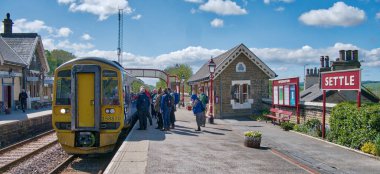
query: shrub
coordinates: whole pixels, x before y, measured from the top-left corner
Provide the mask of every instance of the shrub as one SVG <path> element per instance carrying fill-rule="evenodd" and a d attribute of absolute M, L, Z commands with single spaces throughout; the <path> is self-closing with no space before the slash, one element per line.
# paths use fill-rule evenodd
<path fill-rule="evenodd" d="M 376 137 L 374 142 L 376 143 L 374 143 L 375 147 L 375 155 L 380 156 L 380 135 L 379 133 Z"/>
<path fill-rule="evenodd" d="M 307 133 L 308 133 L 308 129 L 307 128 L 304 124 L 300 125 L 296 124 L 296 126 L 295 124 L 293 129 L 298 132 Z"/>
<path fill-rule="evenodd" d="M 380 104 L 363 104 L 359 111 L 357 108 L 356 103 L 343 102 L 335 106 L 331 111 L 330 124 L 331 129 L 328 135 L 328 139 L 339 144 L 353 148 L 358 149 L 363 146 L 364 142 L 373 142 L 376 135 L 380 133 Z"/>
<path fill-rule="evenodd" d="M 316 137 L 320 137 L 322 136 L 322 132 L 321 130 L 322 124 L 320 120 L 316 119 L 312 119 L 308 120 L 305 124 L 305 125 L 308 130 L 308 134 L 309 134 Z"/>
<path fill-rule="evenodd" d="M 295 124 L 293 123 L 287 122 L 283 122 L 283 124 L 282 122 L 280 126 L 286 131 L 292 130 Z"/>
<path fill-rule="evenodd" d="M 249 137 L 255 137 L 255 138 L 263 136 L 261 135 L 263 134 L 259 131 L 248 131 L 244 133 L 244 136 Z"/>
<path fill-rule="evenodd" d="M 375 151 L 376 151 L 375 144 L 371 142 L 367 142 L 361 147 L 361 151 L 363 151 L 363 152 L 375 155 L 376 154 Z"/>

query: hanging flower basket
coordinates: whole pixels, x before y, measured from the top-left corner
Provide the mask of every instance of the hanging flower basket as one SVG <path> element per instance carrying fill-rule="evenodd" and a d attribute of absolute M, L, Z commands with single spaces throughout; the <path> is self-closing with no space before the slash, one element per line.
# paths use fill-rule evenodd
<path fill-rule="evenodd" d="M 247 147 L 256 148 L 260 148 L 261 139 L 262 133 L 258 131 L 248 131 L 244 133 L 245 137 L 244 135 L 244 145 Z"/>

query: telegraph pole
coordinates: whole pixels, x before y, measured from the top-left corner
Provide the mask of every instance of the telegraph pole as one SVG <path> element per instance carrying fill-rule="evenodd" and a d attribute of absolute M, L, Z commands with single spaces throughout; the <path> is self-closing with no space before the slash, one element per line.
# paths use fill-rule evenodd
<path fill-rule="evenodd" d="M 118 49 L 117 47 L 118 62 L 121 66 L 122 64 L 122 60 L 123 44 L 123 9 L 119 9 L 118 18 L 118 25 L 119 23 L 118 32 Z"/>

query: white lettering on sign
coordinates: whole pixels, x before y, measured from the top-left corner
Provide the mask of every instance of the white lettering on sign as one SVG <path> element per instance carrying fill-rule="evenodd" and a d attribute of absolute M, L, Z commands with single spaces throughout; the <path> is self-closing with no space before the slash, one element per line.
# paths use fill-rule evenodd
<path fill-rule="evenodd" d="M 355 84 L 354 75 L 350 75 L 352 76 L 342 76 L 326 77 L 325 80 L 325 86 L 354 86 Z"/>
<path fill-rule="evenodd" d="M 284 83 L 290 83 L 290 80 L 288 79 L 286 80 L 279 80 L 278 82 L 279 84 Z"/>

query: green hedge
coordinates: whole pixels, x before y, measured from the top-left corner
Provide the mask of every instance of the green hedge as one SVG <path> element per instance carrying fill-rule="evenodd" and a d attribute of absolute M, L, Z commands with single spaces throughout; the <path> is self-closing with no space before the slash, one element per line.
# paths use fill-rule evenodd
<path fill-rule="evenodd" d="M 358 149 L 367 142 L 375 142 L 376 135 L 380 135 L 380 104 L 363 104 L 361 108 L 358 111 L 356 103 L 351 103 L 345 102 L 337 105 L 332 109 L 330 120 L 330 130 L 327 137 L 330 141 L 346 146 L 353 148 Z"/>

